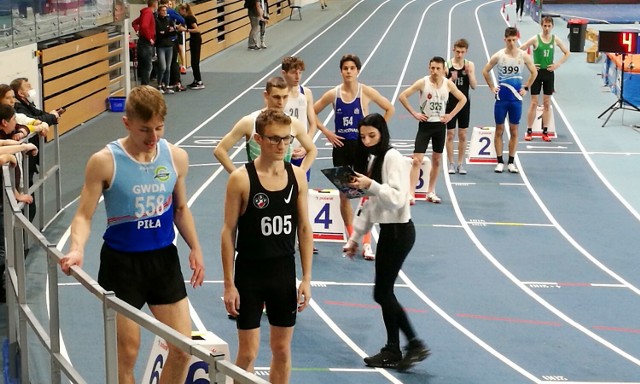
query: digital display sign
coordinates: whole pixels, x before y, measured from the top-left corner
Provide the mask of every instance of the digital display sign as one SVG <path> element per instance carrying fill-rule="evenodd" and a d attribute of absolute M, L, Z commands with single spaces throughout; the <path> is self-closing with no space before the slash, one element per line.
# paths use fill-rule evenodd
<path fill-rule="evenodd" d="M 599 31 L 598 47 L 598 51 L 611 53 L 632 54 L 640 54 L 640 44 L 638 44 L 640 39 L 640 30 L 629 30 L 625 31 Z"/>

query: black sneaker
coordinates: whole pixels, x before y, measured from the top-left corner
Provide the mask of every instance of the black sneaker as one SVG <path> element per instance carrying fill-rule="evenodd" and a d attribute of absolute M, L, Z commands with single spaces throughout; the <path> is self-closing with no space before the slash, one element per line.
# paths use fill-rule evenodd
<path fill-rule="evenodd" d="M 378 354 L 368 357 L 364 358 L 365 364 L 370 367 L 383 368 L 396 368 L 402 359 L 402 354 L 399 348 L 392 348 L 394 347 L 384 346 Z"/>
<path fill-rule="evenodd" d="M 424 343 L 418 339 L 410 341 L 405 350 L 404 356 L 400 362 L 398 362 L 397 367 L 398 371 L 402 372 L 407 370 L 417 363 L 426 359 L 430 355 L 430 351 Z"/>

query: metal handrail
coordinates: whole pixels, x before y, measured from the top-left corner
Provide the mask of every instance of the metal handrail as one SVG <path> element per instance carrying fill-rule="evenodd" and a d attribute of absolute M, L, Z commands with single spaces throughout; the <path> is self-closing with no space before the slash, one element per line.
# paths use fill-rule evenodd
<path fill-rule="evenodd" d="M 49 354 L 51 364 L 50 383 L 59 384 L 63 375 L 72 383 L 89 383 L 79 373 L 68 359 L 61 354 L 60 329 L 60 308 L 58 278 L 59 262 L 64 255 L 39 231 L 44 225 L 45 203 L 44 188 L 48 179 L 54 177 L 56 185 L 56 213 L 61 211 L 60 153 L 57 126 L 54 126 L 54 152 L 55 164 L 45 172 L 45 148 L 44 139 L 40 138 L 40 178 L 29 189 L 29 194 L 38 191 L 39 221 L 37 226 L 30 222 L 24 213 L 25 207 L 14 198 L 14 171 L 5 164 L 2 168 L 3 191 L 2 195 L 6 261 L 9 346 L 9 375 L 23 383 L 30 383 L 30 360 L 27 336 L 29 330 L 36 335 L 39 342 Z M 102 303 L 103 318 L 106 384 L 116 384 L 118 380 L 117 361 L 116 314 L 124 315 L 144 328 L 193 356 L 209 364 L 209 383 L 223 383 L 227 376 L 242 384 L 267 384 L 268 382 L 224 360 L 224 355 L 213 353 L 160 321 L 117 298 L 114 293 L 103 289 L 95 280 L 79 267 L 73 266 L 69 274 Z M 25 259 L 24 254 L 25 244 L 44 249 L 47 257 L 46 271 L 50 296 L 49 331 L 36 316 L 27 300 Z M 28 170 L 28 159 L 24 159 L 23 169 Z"/>

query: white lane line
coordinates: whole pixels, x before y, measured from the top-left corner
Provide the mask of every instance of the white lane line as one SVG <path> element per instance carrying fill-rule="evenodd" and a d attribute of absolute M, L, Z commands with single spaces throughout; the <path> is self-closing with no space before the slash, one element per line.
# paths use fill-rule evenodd
<path fill-rule="evenodd" d="M 464 218 L 452 187 L 448 183 L 447 188 L 450 194 L 454 211 L 470 239 L 487 259 L 502 273 L 517 286 L 546 309 L 554 314 L 573 327 L 624 358 L 637 365 L 640 365 L 640 360 L 601 337 L 568 316 L 538 295 L 521 281 L 495 258 L 476 236 Z M 627 287 L 639 293 L 637 289 L 625 281 L 620 277 L 603 265 L 578 244 L 571 237 L 559 224 L 551 214 L 533 188 L 528 180 L 524 171 L 520 166 L 519 161 L 516 156 L 516 160 L 520 169 L 520 174 L 530 193 L 550 221 L 565 238 L 577 249 L 585 256 L 615 279 Z M 480 31 L 480 36 L 483 42 L 487 59 L 489 59 L 489 53 L 484 36 L 478 13 L 481 8 L 489 4 L 496 2 L 500 0 L 495 0 L 481 4 L 476 8 L 475 13 L 477 24 Z M 534 382 L 540 382 L 538 378 L 533 377 Z"/>
<path fill-rule="evenodd" d="M 505 364 L 532 381 L 539 382 L 539 380 L 533 375 L 500 353 L 464 327 L 433 302 L 413 284 L 402 270 L 399 275 L 403 282 L 408 285 L 417 296 L 421 298 L 424 302 L 444 319 L 466 336 L 490 353 Z M 399 80 L 391 102 L 394 103 L 397 98 L 407 70 L 410 61 L 413 54 L 424 19 L 429 8 L 440 1 L 437 1 L 428 6 L 422 15 L 420 23 L 413 40 L 408 54 Z M 377 243 L 378 235 L 375 226 L 371 232 Z M 454 203 L 454 209 L 459 209 Z M 468 231 L 468 225 L 462 225 L 466 227 Z M 449 184 L 450 194 L 452 192 Z M 500 0 L 493 0 L 492 3 Z M 464 222 L 464 220 L 459 221 Z"/>
<path fill-rule="evenodd" d="M 280 69 L 276 67 L 259 80 L 251 87 L 248 88 L 231 101 L 224 106 L 180 140 L 173 144 L 178 146 L 201 129 L 212 120 L 247 93 L 255 86 L 266 79 L 272 73 Z M 323 35 L 358 7 L 364 0 L 361 0 L 352 7 L 340 17 L 304 45 L 297 51 L 293 55 L 297 54 Z M 69 225 L 55 247 L 62 252 L 70 236 L 71 228 Z M 189 301 L 191 316 L 199 331 L 205 331 L 206 329 L 200 318 L 195 311 Z M 70 360 L 63 340 L 61 336 L 60 340 L 61 344 L 61 353 L 69 362 Z M 191 198 L 188 202 L 188 206 L 192 205 L 202 191 L 206 188 L 205 184 L 198 189 L 199 193 Z M 211 178 L 206 182 L 210 183 L 224 169 L 220 166 Z M 80 198 L 78 196 L 74 201 L 63 208 L 59 214 Z M 244 147 L 245 143 L 234 152 L 234 156 Z M 103 200 L 102 196 L 97 204 L 100 204 Z M 48 284 L 46 294 L 49 295 Z M 47 306 L 49 306 L 49 300 L 47 300 Z"/>

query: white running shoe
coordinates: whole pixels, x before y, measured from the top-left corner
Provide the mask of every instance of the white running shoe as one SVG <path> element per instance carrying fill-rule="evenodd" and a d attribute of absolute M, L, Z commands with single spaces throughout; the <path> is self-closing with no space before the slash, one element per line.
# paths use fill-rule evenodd
<path fill-rule="evenodd" d="M 504 164 L 502 163 L 498 163 L 495 168 L 494 171 L 494 172 L 498 173 L 502 173 L 504 169 Z"/>
<path fill-rule="evenodd" d="M 450 163 L 448 169 L 448 173 L 451 174 L 455 174 L 456 172 L 455 164 L 454 163 Z"/>
<path fill-rule="evenodd" d="M 429 192 L 427 195 L 427 201 L 430 202 L 438 204 L 441 203 L 441 199 L 433 192 Z"/>
<path fill-rule="evenodd" d="M 519 173 L 519 171 L 517 167 L 514 163 L 509 163 L 507 167 L 508 171 L 508 172 L 513 173 Z"/>
<path fill-rule="evenodd" d="M 375 260 L 375 254 L 372 249 L 371 244 L 367 243 L 364 243 L 363 245 L 363 249 L 362 254 L 364 259 L 367 260 L 372 261 L 370 260 Z"/>
<path fill-rule="evenodd" d="M 465 168 L 464 168 L 462 164 L 459 164 L 457 168 L 457 172 L 462 175 L 468 174 L 467 173 L 467 172 Z"/>

